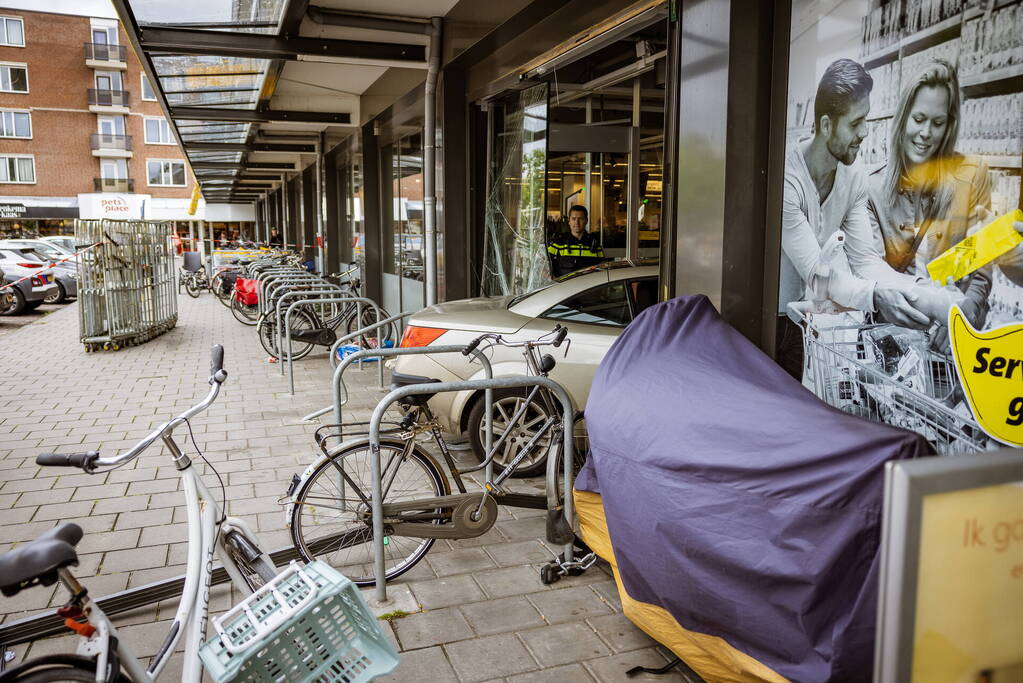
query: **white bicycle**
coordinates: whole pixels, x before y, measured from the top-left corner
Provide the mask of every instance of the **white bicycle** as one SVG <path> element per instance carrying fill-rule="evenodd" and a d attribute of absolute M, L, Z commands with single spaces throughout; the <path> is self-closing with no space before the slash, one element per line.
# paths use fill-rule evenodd
<path fill-rule="evenodd" d="M 0 682 L 82 681 L 150 683 L 159 679 L 183 635 L 185 639 L 182 681 L 200 683 L 204 664 L 211 665 L 210 642 L 206 646 L 210 587 L 216 554 L 234 585 L 252 596 L 214 622 L 215 630 L 226 644 L 215 653 L 230 667 L 240 665 L 242 652 L 284 650 L 273 654 L 274 663 L 258 662 L 260 680 L 308 680 L 316 667 L 331 666 L 330 661 L 313 662 L 301 652 L 300 634 L 281 634 L 280 626 L 294 629 L 296 619 L 313 607 L 340 624 L 349 614 L 323 608 L 337 597 L 345 603 L 340 611 L 358 609 L 359 596 L 340 595 L 350 582 L 339 574 L 322 573 L 314 564 L 303 568 L 294 563 L 280 574 L 245 522 L 225 515 L 220 504 L 204 484 L 191 458 L 184 454 L 172 438 L 173 430 L 213 404 L 226 377 L 222 345 L 213 346 L 209 394 L 198 404 L 156 429 L 128 452 L 104 459 L 97 452 L 44 454 L 37 457 L 38 466 L 78 467 L 88 473 L 104 472 L 131 462 L 159 438 L 164 442 L 183 481 L 187 506 L 188 550 L 186 576 L 178 608 L 165 640 L 148 667 L 143 664 L 68 568 L 78 563 L 75 545 L 82 539 L 83 531 L 77 524 L 63 523 L 34 540 L 0 556 L 0 590 L 8 597 L 34 585 L 51 585 L 58 581 L 70 592 L 70 600 L 57 611 L 68 627 L 80 635 L 77 655 L 50 655 L 27 661 L 0 675 Z M 391 648 L 370 615 L 368 624 L 355 624 L 363 639 Z M 338 679 L 327 675 L 316 680 L 364 680 L 357 676 Z M 275 666 L 283 667 L 281 674 L 263 678 Z M 298 660 L 298 669 L 288 662 L 289 658 Z M 346 624 L 350 641 L 353 629 Z"/>

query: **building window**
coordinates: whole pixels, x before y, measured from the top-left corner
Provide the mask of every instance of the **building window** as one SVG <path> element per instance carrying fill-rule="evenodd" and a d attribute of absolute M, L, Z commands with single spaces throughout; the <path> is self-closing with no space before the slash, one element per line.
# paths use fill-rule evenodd
<path fill-rule="evenodd" d="M 141 84 L 142 100 L 149 101 L 157 101 L 157 98 L 147 77 L 144 73 L 141 76 Z"/>
<path fill-rule="evenodd" d="M 168 123 L 166 119 L 157 117 L 146 117 L 144 123 L 144 141 L 148 144 L 162 144 L 171 145 L 176 144 Z"/>
<path fill-rule="evenodd" d="M 148 185 L 153 186 L 165 186 L 184 187 L 187 185 L 185 172 L 185 165 L 183 161 L 177 160 L 147 160 L 147 175 Z"/>
<path fill-rule="evenodd" d="M 0 137 L 21 138 L 32 138 L 31 125 L 31 116 L 29 112 L 0 110 Z"/>
<path fill-rule="evenodd" d="M 4 155 L 0 157 L 0 183 L 8 183 L 31 184 L 36 182 L 34 166 L 34 157 L 27 155 Z"/>
<path fill-rule="evenodd" d="M 24 37 L 23 20 L 19 18 L 9 17 L 0 17 L 0 44 L 10 46 L 25 47 Z"/>
<path fill-rule="evenodd" d="M 0 64 L 0 91 L 9 92 L 28 93 L 28 88 L 27 65 L 23 64 Z"/>

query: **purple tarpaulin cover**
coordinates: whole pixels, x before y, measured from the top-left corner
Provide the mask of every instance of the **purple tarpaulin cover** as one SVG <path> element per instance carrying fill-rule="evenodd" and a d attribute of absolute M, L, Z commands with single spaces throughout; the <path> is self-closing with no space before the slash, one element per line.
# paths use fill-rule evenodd
<path fill-rule="evenodd" d="M 790 680 L 804 682 L 870 680 L 873 660 L 884 462 L 927 454 L 927 442 L 917 434 L 846 414 L 823 403 L 723 320 L 705 296 L 681 297 L 646 309 L 623 333 L 600 364 L 585 410 L 592 454 L 576 481 L 577 489 L 600 493 L 623 585 L 631 598 L 666 608 L 683 628 L 719 637 Z"/>

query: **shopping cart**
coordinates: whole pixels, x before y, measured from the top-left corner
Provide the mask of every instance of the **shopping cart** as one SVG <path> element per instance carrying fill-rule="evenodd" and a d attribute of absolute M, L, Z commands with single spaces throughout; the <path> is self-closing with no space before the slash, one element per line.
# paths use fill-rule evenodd
<path fill-rule="evenodd" d="M 930 351 L 922 346 L 899 343 L 891 332 L 902 328 L 868 322 L 862 313 L 855 311 L 820 310 L 810 302 L 795 302 L 788 305 L 788 315 L 803 331 L 804 361 L 803 384 L 823 401 L 843 411 L 920 433 L 930 442 L 937 453 L 942 455 L 965 454 L 989 449 L 995 446 L 974 419 L 967 404 L 950 357 Z M 913 335 L 911 331 L 903 330 L 905 336 Z"/>

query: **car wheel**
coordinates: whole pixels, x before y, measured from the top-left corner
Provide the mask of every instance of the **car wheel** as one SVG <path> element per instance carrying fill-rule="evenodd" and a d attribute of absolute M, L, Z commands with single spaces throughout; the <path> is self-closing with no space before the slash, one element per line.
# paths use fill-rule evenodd
<path fill-rule="evenodd" d="M 528 442 L 548 417 L 548 412 L 542 401 L 534 398 L 516 423 L 516 430 L 505 442 L 494 458 L 494 472 L 503 471 L 504 467 L 513 460 L 524 444 Z M 523 389 L 495 390 L 493 394 L 493 438 L 496 443 L 526 399 L 529 390 Z M 553 430 L 549 430 L 542 438 L 532 453 L 518 465 L 512 477 L 533 477 L 545 472 L 547 457 L 552 448 Z M 473 453 L 481 463 L 485 457 L 484 428 L 485 400 L 481 397 L 473 406 L 468 419 L 468 434 Z"/>
<path fill-rule="evenodd" d="M 50 304 L 58 304 L 66 302 L 68 297 L 67 296 L 66 288 L 58 280 L 55 290 L 44 299 L 43 303 Z"/>
<path fill-rule="evenodd" d="M 16 287 L 7 287 L 8 291 L 12 293 L 12 303 L 7 309 L 3 311 L 3 315 L 18 315 L 22 313 L 26 310 L 26 300 L 23 293 Z"/>

